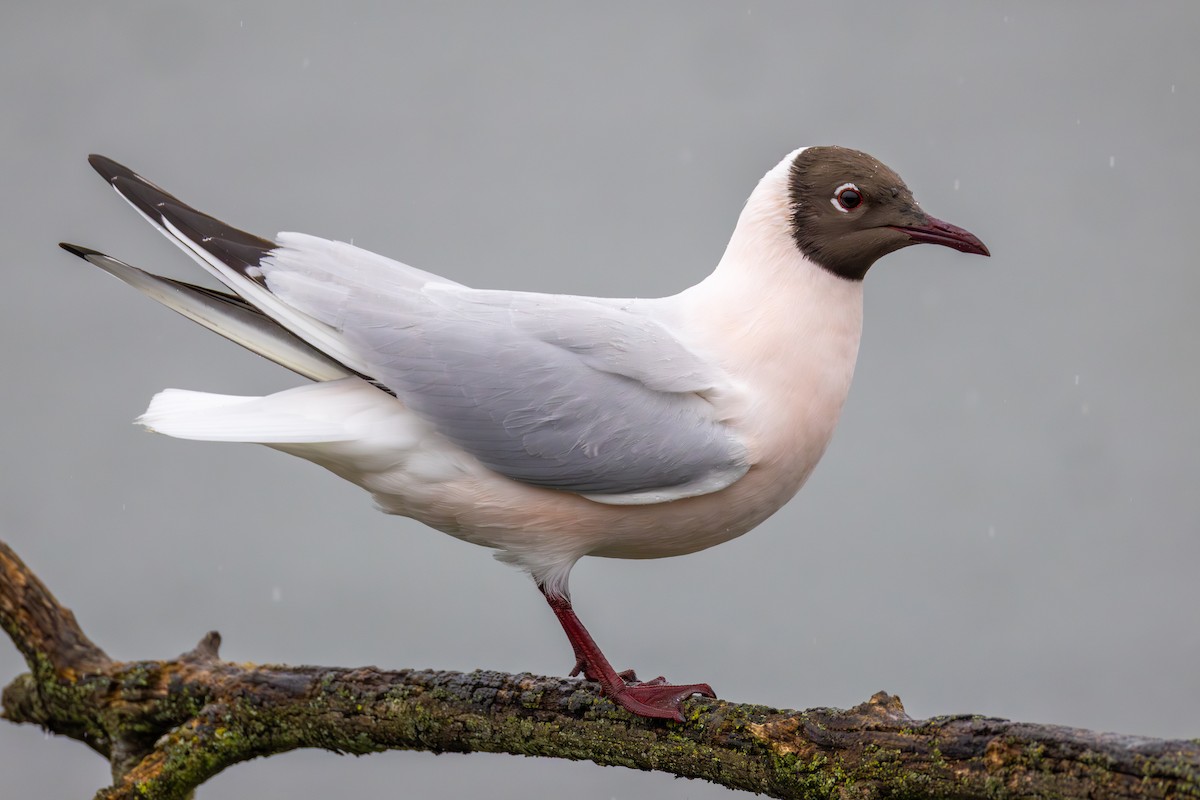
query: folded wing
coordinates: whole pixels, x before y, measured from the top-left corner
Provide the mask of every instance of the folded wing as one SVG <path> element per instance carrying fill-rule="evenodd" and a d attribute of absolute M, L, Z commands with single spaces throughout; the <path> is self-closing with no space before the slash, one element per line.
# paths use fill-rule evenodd
<path fill-rule="evenodd" d="M 274 242 L 242 232 L 190 207 L 113 161 L 93 156 L 92 163 L 125 199 L 243 300 L 328 359 L 383 386 L 447 438 L 494 471 L 520 482 L 582 494 L 607 503 L 653 503 L 713 492 L 734 482 L 749 469 L 744 445 L 706 398 L 729 391 L 725 373 L 691 351 L 647 312 L 626 309 L 610 301 L 556 295 L 474 290 L 350 245 L 287 232 Z"/>

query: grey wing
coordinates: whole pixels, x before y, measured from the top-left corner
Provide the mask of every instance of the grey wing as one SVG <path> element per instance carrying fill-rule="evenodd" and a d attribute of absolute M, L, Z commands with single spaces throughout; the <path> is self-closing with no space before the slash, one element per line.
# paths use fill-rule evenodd
<path fill-rule="evenodd" d="M 224 325 L 232 315 L 242 321 L 242 301 L 264 317 L 249 321 L 255 345 L 268 318 L 339 367 L 368 378 L 388 388 L 447 437 L 496 472 L 535 485 L 576 492 L 607 503 L 653 503 L 708 493 L 729 486 L 749 469 L 745 447 L 704 396 L 730 390 L 724 372 L 695 355 L 653 319 L 598 299 L 475 290 L 352 246 L 300 234 L 281 234 L 275 242 L 241 231 L 192 208 L 112 159 L 93 155 L 89 162 L 147 219 L 239 296 L 220 298 L 221 311 L 206 326 L 237 340 L 244 327 Z M 212 306 L 189 286 L 167 304 L 207 319 Z M 251 349 L 292 361 L 298 346 L 277 351 L 274 335 L 268 345 Z"/>
<path fill-rule="evenodd" d="M 660 502 L 717 491 L 741 477 L 748 469 L 746 449 L 704 395 L 728 390 L 725 373 L 693 354 L 655 320 L 588 298 L 472 290 L 457 286 L 425 286 L 421 291 L 385 296 L 365 291 L 328 294 L 319 285 L 293 281 L 268 268 L 267 284 L 282 300 L 338 330 L 361 360 L 370 364 L 369 373 L 456 444 L 499 473 L 521 482 L 583 494 L 597 501 L 622 504 Z"/>

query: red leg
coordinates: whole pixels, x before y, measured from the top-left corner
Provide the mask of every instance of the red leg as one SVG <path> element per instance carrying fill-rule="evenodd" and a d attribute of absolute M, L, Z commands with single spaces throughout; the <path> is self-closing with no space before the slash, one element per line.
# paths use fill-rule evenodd
<path fill-rule="evenodd" d="M 643 683 L 637 683 L 632 671 L 617 673 L 596 644 L 573 610 L 569 599 L 549 593 L 539 586 L 562 626 L 574 650 L 576 665 L 571 675 L 582 673 L 589 679 L 599 683 L 603 694 L 631 713 L 645 717 L 684 721 L 679 709 L 681 701 L 694 694 L 716 697 L 708 684 L 678 685 L 667 684 L 662 677 Z"/>

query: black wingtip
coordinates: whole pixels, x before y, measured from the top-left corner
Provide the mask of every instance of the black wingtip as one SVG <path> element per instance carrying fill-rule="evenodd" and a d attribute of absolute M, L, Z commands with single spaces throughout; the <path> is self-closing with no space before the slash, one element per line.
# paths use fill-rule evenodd
<path fill-rule="evenodd" d="M 88 158 L 89 164 L 107 181 L 111 182 L 118 177 L 123 177 L 136 180 L 139 177 L 133 171 L 121 164 L 111 159 L 101 155 L 95 154 L 91 154 Z"/>
<path fill-rule="evenodd" d="M 103 256 L 104 254 L 99 251 L 73 244 L 64 242 L 60 242 L 59 247 L 80 258 L 87 260 L 89 256 Z"/>
<path fill-rule="evenodd" d="M 104 156 L 93 154 L 88 159 L 90 164 L 121 195 L 168 236 L 175 239 L 183 238 L 191 241 L 184 249 L 200 247 L 249 279 L 261 283 L 261 278 L 249 275 L 246 268 L 257 266 L 266 254 L 277 248 L 276 243 L 233 227 L 184 203 L 166 191 L 124 166 Z M 87 257 L 70 248 L 65 248 L 83 258 Z"/>

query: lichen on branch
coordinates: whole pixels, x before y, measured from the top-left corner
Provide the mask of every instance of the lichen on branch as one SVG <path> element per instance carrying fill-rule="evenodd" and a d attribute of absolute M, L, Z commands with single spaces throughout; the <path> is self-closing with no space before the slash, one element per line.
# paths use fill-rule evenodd
<path fill-rule="evenodd" d="M 685 723 L 635 718 L 598 695 L 594 684 L 585 681 L 479 670 L 472 672 L 236 664 L 219 659 L 220 636 L 211 632 L 192 650 L 172 659 L 116 663 L 85 636 L 74 618 L 7 546 L 0 542 L 0 624 L 25 657 L 31 671 L 14 679 L 2 692 L 3 717 L 83 741 L 112 763 L 113 785 L 98 792 L 97 798 L 184 798 L 219 771 L 249 759 L 307 747 L 360 755 L 397 748 L 438 752 L 497 752 L 568 759 L 665 772 L 782 798 L 925 797 L 1200 798 L 1200 742 L 1168 741 L 969 716 L 912 720 L 896 697 L 881 692 L 856 708 L 791 711 L 698 698 L 684 703 Z"/>

